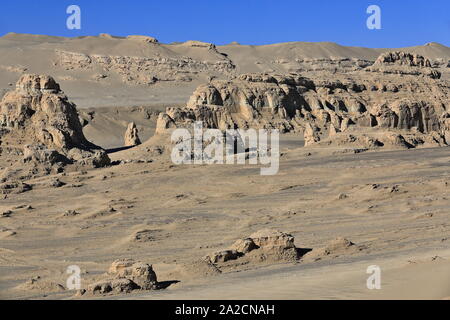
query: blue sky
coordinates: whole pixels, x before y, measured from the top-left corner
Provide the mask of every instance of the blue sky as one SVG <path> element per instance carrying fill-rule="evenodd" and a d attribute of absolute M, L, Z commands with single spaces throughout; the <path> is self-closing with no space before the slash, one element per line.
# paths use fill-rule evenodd
<path fill-rule="evenodd" d="M 0 5 L 0 35 L 11 32 L 42 34 L 65 36 L 96 35 L 100 33 L 109 33 L 115 35 L 144 34 L 153 36 L 165 43 L 176 41 L 196 40 L 224 44 L 234 41 L 244 44 L 266 44 L 293 41 L 330 41 L 345 45 L 372 47 L 399 47 L 424 44 L 428 42 L 437 42 L 450 46 L 450 0 L 370 0 L 343 0 L 339 1 L 325 0 L 185 0 L 129 0 L 125 1 L 103 0 L 43 0 L 39 1 L 25 0 L 1 0 Z M 66 25 L 66 8 L 72 4 L 80 5 L 82 13 L 82 30 L 67 30 Z M 369 30 L 366 26 L 367 15 L 366 10 L 371 3 L 381 7 L 382 30 Z"/>

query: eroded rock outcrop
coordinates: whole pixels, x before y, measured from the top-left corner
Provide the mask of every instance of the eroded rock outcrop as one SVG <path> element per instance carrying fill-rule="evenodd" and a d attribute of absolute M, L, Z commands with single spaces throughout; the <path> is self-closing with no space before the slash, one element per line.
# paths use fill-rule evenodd
<path fill-rule="evenodd" d="M 41 163 L 45 165 L 52 165 L 58 163 L 62 165 L 75 162 L 79 164 L 86 164 L 98 167 L 108 165 L 110 161 L 105 151 L 88 141 L 84 136 L 75 105 L 71 103 L 52 77 L 44 75 L 35 75 L 30 74 L 22 76 L 16 85 L 16 89 L 5 94 L 0 104 L 0 122 L 2 146 L 9 146 L 5 153 L 12 155 L 23 155 L 23 162 L 30 162 Z"/>
<path fill-rule="evenodd" d="M 177 127 L 188 127 L 195 121 L 202 121 L 205 127 L 223 130 L 230 128 L 254 128 L 279 129 L 281 133 L 288 132 L 304 133 L 307 147 L 313 145 L 323 139 L 323 134 L 332 128 L 332 136 L 338 136 L 338 131 L 345 132 L 354 126 L 360 127 L 417 132 L 423 134 L 444 136 L 448 130 L 442 115 L 446 112 L 450 98 L 450 85 L 444 80 L 416 78 L 424 72 L 434 71 L 430 60 L 417 55 L 396 52 L 381 55 L 373 67 L 400 68 L 413 68 L 415 72 L 403 74 L 400 78 L 395 72 L 389 73 L 362 69 L 349 74 L 310 79 L 295 73 L 283 75 L 273 74 L 243 74 L 232 80 L 223 80 L 213 79 L 208 84 L 200 85 L 194 92 L 184 108 L 169 108 L 158 117 L 156 134 L 161 134 Z M 369 77 L 366 71 L 373 71 Z"/>
<path fill-rule="evenodd" d="M 131 259 L 121 259 L 113 262 L 105 276 L 105 278 L 88 286 L 87 292 L 93 294 L 122 293 L 128 293 L 134 290 L 154 290 L 159 288 L 158 285 L 157 277 L 151 265 L 140 262 L 136 262 Z"/>
<path fill-rule="evenodd" d="M 56 50 L 56 58 L 55 65 L 66 70 L 93 70 L 101 68 L 104 74 L 116 74 L 120 76 L 123 82 L 138 85 L 150 85 L 160 81 L 167 81 L 190 82 L 194 78 L 198 77 L 199 72 L 215 74 L 229 75 L 233 73 L 235 69 L 235 65 L 227 58 L 219 53 L 214 47 L 214 53 L 217 58 L 215 61 L 199 61 L 192 58 L 183 56 L 173 57 L 164 57 L 157 55 L 149 57 L 125 56 L 94 54 L 90 55 L 78 52 Z M 147 43 L 158 46 L 157 42 L 148 37 L 136 36 L 131 36 L 130 41 L 138 41 Z"/>
<path fill-rule="evenodd" d="M 209 261 L 212 263 L 224 263 L 228 261 L 235 260 L 244 256 L 249 259 L 255 261 L 275 260 L 295 261 L 299 257 L 297 248 L 295 247 L 294 238 L 292 235 L 272 229 L 263 229 L 251 234 L 249 237 L 237 240 L 229 249 L 216 252 L 205 257 L 205 260 Z"/>
<path fill-rule="evenodd" d="M 382 53 L 377 59 L 373 65 L 367 68 L 368 71 L 386 73 L 408 75 L 422 75 L 434 79 L 438 79 L 442 76 L 440 72 L 432 68 L 432 64 L 430 60 L 420 55 L 401 51 Z"/>
<path fill-rule="evenodd" d="M 392 64 L 412 66 L 419 67 L 431 67 L 431 63 L 429 59 L 427 59 L 422 56 L 417 54 L 413 54 L 401 51 L 390 52 L 384 53 L 379 56 L 375 62 L 375 65 L 380 64 Z"/>
<path fill-rule="evenodd" d="M 131 122 L 127 127 L 124 138 L 124 146 L 135 146 L 141 144 L 141 141 L 138 134 L 138 130 L 136 124 L 133 122 Z"/>

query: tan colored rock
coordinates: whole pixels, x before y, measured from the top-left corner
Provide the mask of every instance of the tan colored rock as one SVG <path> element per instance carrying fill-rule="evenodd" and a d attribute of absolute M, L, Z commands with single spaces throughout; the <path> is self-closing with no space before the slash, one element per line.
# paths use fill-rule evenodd
<path fill-rule="evenodd" d="M 177 127 L 176 126 L 174 121 L 168 114 L 164 113 L 160 113 L 157 120 L 156 126 L 155 135 L 167 133 L 169 129 Z"/>
<path fill-rule="evenodd" d="M 26 145 L 24 149 L 25 161 L 41 161 L 57 162 L 58 153 L 70 159 L 70 153 L 84 153 L 83 159 L 89 158 L 96 153 L 102 153 L 102 160 L 98 164 L 104 166 L 110 163 L 108 156 L 101 148 L 89 142 L 84 136 L 76 107 L 61 90 L 59 86 L 52 77 L 45 75 L 25 74 L 19 80 L 14 91 L 7 92 L 0 103 L 0 125 L 4 128 L 5 132 L 2 137 L 11 140 L 21 139 L 21 143 Z"/>
<path fill-rule="evenodd" d="M 0 123 L 7 128 L 16 129 L 21 129 L 27 131 L 37 140 L 47 146 L 52 146 L 58 149 L 68 149 L 79 146 L 88 148 L 92 146 L 84 137 L 76 109 L 74 104 L 70 103 L 65 95 L 61 92 L 58 84 L 51 77 L 43 75 L 23 75 L 16 85 L 16 90 L 8 92 L 2 99 L 0 113 Z"/>
<path fill-rule="evenodd" d="M 140 288 L 131 280 L 122 278 L 120 279 L 102 280 L 88 286 L 87 292 L 94 294 L 104 294 L 113 293 L 117 294 L 124 293 L 129 293 Z"/>
<path fill-rule="evenodd" d="M 230 260 L 235 260 L 241 256 L 243 254 L 241 254 L 235 250 L 224 250 L 222 251 L 216 252 L 209 255 L 205 257 L 206 260 L 211 262 L 214 263 L 226 262 Z"/>
<path fill-rule="evenodd" d="M 148 36 L 138 35 L 130 35 L 126 38 L 130 40 L 138 41 L 146 43 L 158 43 L 158 41 L 156 38 Z"/>
<path fill-rule="evenodd" d="M 113 262 L 109 268 L 105 278 L 98 281 L 88 286 L 87 292 L 91 294 L 125 293 L 129 293 L 134 290 L 154 290 L 159 288 L 156 275 L 151 265 L 140 262 L 136 262 L 131 259 L 120 259 Z"/>
<path fill-rule="evenodd" d="M 108 274 L 115 275 L 119 275 L 124 274 L 126 269 L 130 268 L 135 262 L 134 260 L 130 259 L 118 259 L 120 260 L 115 260 L 111 265 L 108 270 Z"/>
<path fill-rule="evenodd" d="M 348 131 L 347 130 L 349 126 L 350 120 L 349 118 L 344 118 L 342 121 L 340 129 L 341 133 L 342 132 Z"/>
<path fill-rule="evenodd" d="M 277 230 L 269 229 L 264 229 L 256 232 L 250 235 L 249 237 L 254 243 L 254 244 L 260 248 L 269 249 L 277 248 L 288 249 L 295 248 L 294 241 L 294 237 L 291 235 Z"/>
<path fill-rule="evenodd" d="M 375 62 L 375 65 L 380 64 L 393 64 L 410 66 L 419 67 L 431 67 L 431 63 L 429 59 L 427 59 L 420 55 L 401 51 L 394 51 L 392 52 L 387 52 L 380 55 Z"/>
<path fill-rule="evenodd" d="M 337 237 L 329 242 L 325 248 L 328 252 L 335 252 L 348 249 L 349 248 L 355 245 L 354 243 L 347 239 L 342 237 Z"/>
<path fill-rule="evenodd" d="M 420 55 L 401 51 L 395 51 L 393 52 L 387 52 L 380 55 L 372 66 L 366 68 L 367 71 L 378 72 L 384 74 L 393 74 L 404 75 L 423 76 L 433 79 L 441 79 L 441 73 L 437 70 L 432 68 L 432 64 L 430 60 Z M 384 91 L 388 90 L 387 86 L 384 86 Z"/>
<path fill-rule="evenodd" d="M 305 127 L 304 135 L 305 147 L 313 145 L 319 142 L 320 141 L 320 137 L 318 133 L 318 128 L 308 123 L 307 123 Z"/>
<path fill-rule="evenodd" d="M 414 79 L 428 69 L 426 59 L 422 61 L 419 56 L 411 55 L 412 66 L 407 66 L 410 56 L 401 54 L 402 63 L 394 57 L 392 62 L 381 63 L 382 67 L 393 65 L 397 68 L 405 66 L 418 69 L 409 75 L 408 79 L 397 79 L 386 81 L 383 72 L 372 76 L 376 79 L 369 81 L 360 79 L 368 76 L 366 71 L 342 80 L 336 78 L 312 80 L 293 73 L 283 75 L 262 73 L 247 73 L 230 80 L 213 79 L 207 84 L 200 85 L 191 96 L 185 108 L 168 108 L 159 121 L 157 133 L 162 133 L 173 127 L 190 127 L 193 121 L 202 121 L 206 127 L 224 130 L 228 128 L 277 128 L 283 133 L 305 129 L 307 146 L 321 141 L 317 132 L 328 131 L 330 122 L 344 133 L 350 123 L 360 127 L 390 128 L 404 130 L 411 130 L 416 127 L 422 132 L 429 133 L 442 130 L 439 118 L 448 100 L 447 95 L 438 83 L 423 81 L 413 84 Z M 368 87 L 377 93 L 367 96 Z M 434 95 L 431 99 L 430 92 Z"/>
<path fill-rule="evenodd" d="M 24 151 L 23 162 L 35 162 L 54 165 L 59 162 L 62 163 L 67 163 L 69 160 L 64 156 L 59 153 L 53 149 L 49 149 L 45 146 L 41 144 L 36 144 L 32 145 L 24 145 Z"/>
<path fill-rule="evenodd" d="M 129 124 L 125 133 L 124 140 L 124 145 L 127 146 L 136 146 L 141 144 L 141 142 L 138 134 L 138 130 L 135 123 L 133 122 L 129 123 Z"/>
<path fill-rule="evenodd" d="M 333 124 L 330 124 L 329 131 L 329 136 L 331 137 L 335 136 L 339 131 L 340 133 L 340 130 L 336 128 Z"/>
<path fill-rule="evenodd" d="M 126 260 L 117 260 L 113 262 L 108 271 L 108 274 L 116 278 L 122 279 L 124 278 L 133 281 L 140 289 L 147 290 L 157 289 L 157 277 L 151 265 L 140 262 L 136 262 L 127 258 Z"/>
<path fill-rule="evenodd" d="M 230 249 L 244 254 L 249 252 L 253 250 L 258 248 L 258 247 L 251 238 L 247 238 L 245 239 L 240 239 L 235 242 L 231 247 Z"/>
<path fill-rule="evenodd" d="M 399 134 L 391 132 L 386 132 L 381 139 L 381 142 L 385 145 L 404 148 L 411 148 L 411 146 L 405 139 L 401 134 Z"/>

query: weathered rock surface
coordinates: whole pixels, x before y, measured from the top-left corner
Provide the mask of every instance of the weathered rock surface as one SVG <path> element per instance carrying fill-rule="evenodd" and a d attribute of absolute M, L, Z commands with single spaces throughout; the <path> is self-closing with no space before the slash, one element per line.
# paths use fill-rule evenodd
<path fill-rule="evenodd" d="M 158 54 L 154 56 L 146 57 L 93 54 L 90 55 L 78 52 L 56 50 L 57 61 L 55 63 L 56 66 L 69 70 L 94 70 L 101 69 L 104 74 L 116 74 L 121 77 L 122 81 L 126 83 L 138 85 L 151 85 L 157 82 L 164 81 L 190 82 L 193 78 L 198 77 L 198 72 L 208 72 L 214 74 L 230 75 L 234 72 L 235 68 L 234 64 L 227 58 L 219 53 L 213 45 L 210 49 L 216 57 L 216 61 L 200 61 L 190 57 L 180 56 L 162 56 Z M 157 44 L 156 39 L 150 37 L 138 36 L 129 36 L 127 39 L 131 41 L 137 41 L 152 44 Z M 187 46 L 200 46 L 193 42 Z"/>
<path fill-rule="evenodd" d="M 87 292 L 92 294 L 119 293 L 128 293 L 134 290 L 153 290 L 158 289 L 158 284 L 157 277 L 151 265 L 140 262 L 136 262 L 131 259 L 121 259 L 113 262 L 110 267 L 106 275 L 106 279 L 98 281 L 88 286 Z"/>
<path fill-rule="evenodd" d="M 319 142 L 320 141 L 319 130 L 316 126 L 311 126 L 311 124 L 307 123 L 305 126 L 304 136 L 305 146 L 309 146 Z"/>
<path fill-rule="evenodd" d="M 448 128 L 448 124 L 444 116 L 450 100 L 450 84 L 445 80 L 417 78 L 420 74 L 434 70 L 430 61 L 422 56 L 400 52 L 382 54 L 372 67 L 401 68 L 411 68 L 416 70 L 412 73 L 406 73 L 401 77 L 372 69 L 361 69 L 352 73 L 331 75 L 327 79 L 316 77 L 312 79 L 293 73 L 283 75 L 271 74 L 243 74 L 232 80 L 223 80 L 213 79 L 207 84 L 201 85 L 194 91 L 185 108 L 169 108 L 158 117 L 156 134 L 160 134 L 177 127 L 189 127 L 195 121 L 202 121 L 205 127 L 223 130 L 230 128 L 255 128 L 278 129 L 282 132 L 303 132 L 305 136 L 305 145 L 310 146 L 319 142 L 332 125 L 335 129 L 330 136 L 337 136 L 338 130 L 343 132 L 353 126 L 367 128 L 402 130 L 428 135 L 440 135 L 445 144 Z"/>
<path fill-rule="evenodd" d="M 60 89 L 58 85 L 53 78 L 43 75 L 24 75 L 17 83 L 16 90 L 8 92 L 2 99 L 0 113 L 0 125 L 10 130 L 23 130 L 35 140 L 49 147 L 53 147 L 58 150 L 69 150 L 75 147 L 87 149 L 93 146 L 84 137 L 78 115 L 75 105 L 71 103 Z"/>
<path fill-rule="evenodd" d="M 110 280 L 102 280 L 95 283 L 89 286 L 87 292 L 94 294 L 103 294 L 114 293 L 118 294 L 123 293 L 129 293 L 140 288 L 132 281 L 128 279 L 112 279 Z"/>
<path fill-rule="evenodd" d="M 399 51 L 395 51 L 393 52 L 389 52 L 381 54 L 377 59 L 374 64 L 376 65 L 381 64 L 392 64 L 412 66 L 419 67 L 431 67 L 431 63 L 429 59 L 427 59 L 420 55 Z"/>
<path fill-rule="evenodd" d="M 102 167 L 110 164 L 110 160 L 105 151 L 99 147 L 89 142 L 84 136 L 76 107 L 61 90 L 59 86 L 51 76 L 27 74 L 22 76 L 16 85 L 16 89 L 5 94 L 0 104 L 0 121 L 2 158 L 15 162 L 18 167 L 25 165 L 29 166 L 31 172 L 36 172 L 36 166 L 40 166 L 46 170 L 51 170 L 52 166 L 57 167 L 57 171 L 67 164 L 87 165 L 97 167 Z"/>
<path fill-rule="evenodd" d="M 141 141 L 138 134 L 138 130 L 135 123 L 133 122 L 129 123 L 129 124 L 125 133 L 124 140 L 124 145 L 127 146 L 135 146 L 141 144 Z"/>
<path fill-rule="evenodd" d="M 216 252 L 205 257 L 204 260 L 209 261 L 212 263 L 224 263 L 228 261 L 235 260 L 241 257 L 246 257 L 253 261 L 276 260 L 294 261 L 299 258 L 297 249 L 294 244 L 294 237 L 286 233 L 271 229 L 263 229 L 254 233 L 247 238 L 239 239 L 232 245 L 230 249 Z"/>
<path fill-rule="evenodd" d="M 366 71 L 379 72 L 388 74 L 413 75 L 419 75 L 432 78 L 433 79 L 438 79 L 442 76 L 440 72 L 432 68 L 432 64 L 430 60 L 420 55 L 401 51 L 396 51 L 392 52 L 387 52 L 380 55 L 372 66 L 368 67 Z"/>

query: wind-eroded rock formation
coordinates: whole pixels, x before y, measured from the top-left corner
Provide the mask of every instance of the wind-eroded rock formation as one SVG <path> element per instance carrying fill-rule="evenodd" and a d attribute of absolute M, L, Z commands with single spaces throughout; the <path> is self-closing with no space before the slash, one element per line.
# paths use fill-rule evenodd
<path fill-rule="evenodd" d="M 0 104 L 0 135 L 2 156 L 17 160 L 22 155 L 22 162 L 42 163 L 50 166 L 57 163 L 62 166 L 71 163 L 76 163 L 80 165 L 89 165 L 97 167 L 108 165 L 110 161 L 105 151 L 91 143 L 84 136 L 75 105 L 69 101 L 53 78 L 45 75 L 23 75 L 16 85 L 16 89 L 5 94 Z"/>
<path fill-rule="evenodd" d="M 238 258 L 246 256 L 246 257 L 256 261 L 263 261 L 268 259 L 273 260 L 279 260 L 294 261 L 299 258 L 298 247 L 297 249 L 294 243 L 294 237 L 287 233 L 272 229 L 262 229 L 252 234 L 247 238 L 239 239 L 232 245 L 230 249 L 216 252 L 204 257 L 204 260 L 216 264 L 238 259 Z"/>
<path fill-rule="evenodd" d="M 213 74 L 222 74 L 226 75 L 232 73 L 235 68 L 234 64 L 225 56 L 220 54 L 213 45 L 209 50 L 217 57 L 217 61 L 199 61 L 190 57 L 166 57 L 156 56 L 148 57 L 126 56 L 103 55 L 95 54 L 89 55 L 82 53 L 56 50 L 57 61 L 54 64 L 67 70 L 94 70 L 99 68 L 105 73 L 111 73 L 119 75 L 124 83 L 147 85 L 160 81 L 173 81 L 188 82 L 197 77 L 198 72 L 210 72 Z M 137 38 L 133 37 L 132 40 L 146 41 L 146 38 Z M 194 42 L 185 45 L 201 47 Z M 148 43 L 156 43 L 149 40 L 147 40 Z M 97 77 L 98 81 L 103 77 Z"/>
<path fill-rule="evenodd" d="M 386 130 L 405 130 L 424 135 L 431 135 L 442 143 L 448 142 L 448 107 L 450 88 L 448 81 L 436 79 L 439 77 L 422 77 L 425 68 L 429 74 L 434 72 L 429 60 L 420 56 L 399 52 L 382 54 L 374 65 L 389 68 L 393 65 L 400 67 L 406 66 L 416 72 L 400 74 L 395 72 L 389 73 L 373 69 L 356 71 L 352 73 L 331 75 L 326 78 L 308 78 L 293 73 L 285 75 L 269 74 L 243 74 L 233 80 L 214 80 L 197 88 L 184 108 L 168 108 L 158 119 L 156 134 L 162 133 L 171 128 L 188 126 L 194 121 L 203 121 L 205 127 L 224 129 L 231 128 L 278 128 L 281 132 L 306 131 L 308 144 L 319 142 L 319 133 L 329 130 L 331 125 L 335 130 L 332 136 L 341 134 L 337 131 L 346 131 L 349 125 Z"/>
<path fill-rule="evenodd" d="M 124 138 L 124 145 L 128 147 L 129 146 L 135 146 L 141 144 L 141 141 L 138 134 L 138 130 L 136 124 L 133 122 L 131 122 L 127 127 Z"/>
<path fill-rule="evenodd" d="M 158 289 L 158 283 L 156 274 L 153 270 L 152 265 L 146 264 L 147 263 L 136 262 L 130 259 L 124 259 L 120 260 L 117 260 L 112 263 L 105 278 L 88 286 L 87 292 L 91 294 L 123 293 L 128 293 L 134 290 L 153 290 Z"/>
<path fill-rule="evenodd" d="M 431 68 L 432 64 L 430 60 L 420 55 L 399 51 L 392 52 L 388 52 L 380 55 L 372 66 L 366 69 L 367 71 L 406 75 L 420 75 L 432 78 L 433 79 L 438 79 L 442 76 L 440 72 Z"/>

